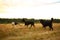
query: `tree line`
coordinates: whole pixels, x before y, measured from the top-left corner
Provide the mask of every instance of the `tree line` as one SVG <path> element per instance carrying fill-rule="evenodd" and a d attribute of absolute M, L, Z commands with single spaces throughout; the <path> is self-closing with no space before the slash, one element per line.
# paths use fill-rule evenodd
<path fill-rule="evenodd" d="M 22 21 L 23 17 L 22 19 L 18 18 L 18 19 L 13 18 L 13 19 L 4 18 L 0 18 L 0 23 L 9 23 L 14 22 L 23 23 Z M 31 19 L 23 18 L 27 20 L 35 21 L 35 23 L 39 23 L 39 20 L 41 19 L 32 19 L 34 18 Z M 56 23 L 60 23 L 60 19 L 54 19 L 53 22 Z M 47 19 L 43 19 L 41 20 L 45 20 Z"/>

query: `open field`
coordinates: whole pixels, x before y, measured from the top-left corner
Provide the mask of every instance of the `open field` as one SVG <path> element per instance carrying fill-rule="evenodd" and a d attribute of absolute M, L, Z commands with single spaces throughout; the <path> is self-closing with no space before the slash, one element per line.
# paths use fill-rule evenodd
<path fill-rule="evenodd" d="M 29 24 L 29 27 L 24 26 L 24 24 L 20 24 L 13 26 L 10 24 L 0 24 L 0 40 L 60 40 L 60 23 L 53 23 L 53 26 L 54 30 L 52 31 L 50 31 L 48 27 L 45 29 L 43 29 L 41 24 L 37 23 L 36 22 L 35 27 L 29 28 L 30 26 Z"/>

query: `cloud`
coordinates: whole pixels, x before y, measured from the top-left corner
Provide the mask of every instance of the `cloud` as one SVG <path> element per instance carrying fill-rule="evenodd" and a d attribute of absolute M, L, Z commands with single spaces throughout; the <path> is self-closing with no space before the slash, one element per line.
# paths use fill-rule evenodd
<path fill-rule="evenodd" d="M 40 5 L 38 6 L 43 5 L 50 3 L 59 2 L 60 0 L 0 0 L 0 4 L 3 3 L 3 5 L 8 6 L 6 7 L 10 7 L 21 6 L 27 6 L 25 7 L 29 6 L 33 6 L 36 5 L 36 6 Z"/>

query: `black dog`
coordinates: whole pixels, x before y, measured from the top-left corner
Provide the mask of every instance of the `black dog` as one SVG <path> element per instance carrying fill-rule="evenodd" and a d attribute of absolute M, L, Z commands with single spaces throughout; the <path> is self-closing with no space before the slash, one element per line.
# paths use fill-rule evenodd
<path fill-rule="evenodd" d="M 48 27 L 49 25 L 50 30 L 53 30 L 52 24 L 53 18 L 50 19 L 52 20 L 40 20 L 40 22 L 43 26 L 45 29 L 47 25 Z"/>
<path fill-rule="evenodd" d="M 32 28 L 32 26 L 35 27 L 34 23 L 34 19 L 33 21 L 31 20 L 27 20 L 23 19 L 23 21 L 28 28 L 28 25 L 31 25 Z"/>

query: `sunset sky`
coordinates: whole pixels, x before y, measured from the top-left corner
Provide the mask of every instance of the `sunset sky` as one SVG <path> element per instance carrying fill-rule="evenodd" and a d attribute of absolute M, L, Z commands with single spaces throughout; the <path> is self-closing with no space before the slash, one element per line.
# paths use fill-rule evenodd
<path fill-rule="evenodd" d="M 0 0 L 0 18 L 29 18 L 42 19 L 40 18 L 45 19 L 50 19 L 51 17 L 55 18 L 59 18 L 60 20 L 60 2 L 59 4 L 60 0 Z"/>

